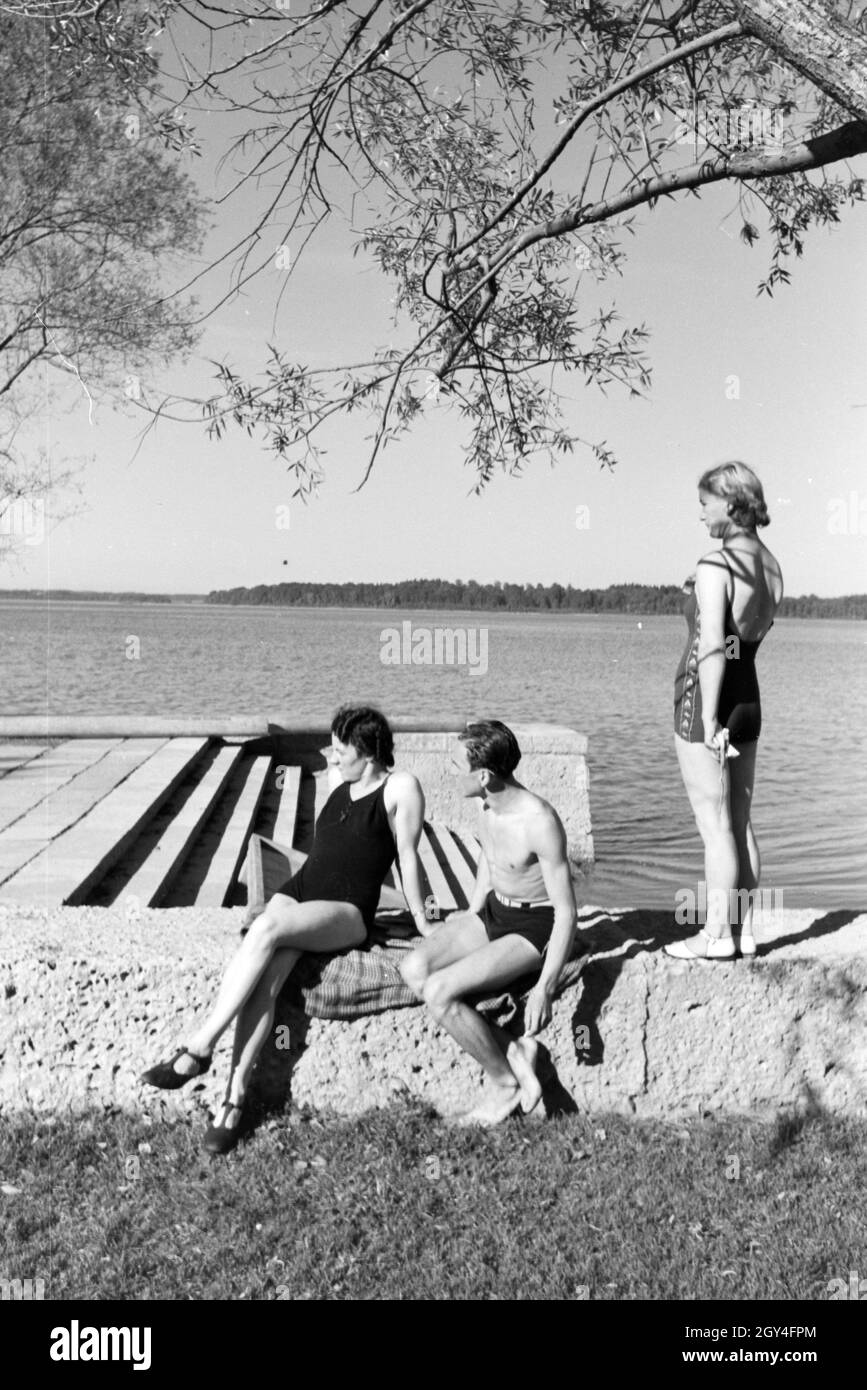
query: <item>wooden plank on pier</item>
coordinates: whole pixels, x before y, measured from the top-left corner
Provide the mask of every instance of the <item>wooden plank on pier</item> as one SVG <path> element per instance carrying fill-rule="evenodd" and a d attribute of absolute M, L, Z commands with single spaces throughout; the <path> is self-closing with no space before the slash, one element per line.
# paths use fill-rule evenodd
<path fill-rule="evenodd" d="M 453 832 L 445 825 L 439 822 L 433 822 L 432 828 L 450 869 L 459 884 L 465 900 L 461 907 L 467 907 L 471 899 L 475 884 L 476 872 L 469 864 Z M 478 851 L 475 858 L 478 865 Z"/>
<path fill-rule="evenodd" d="M 295 766 L 282 766 L 280 770 L 284 778 L 280 802 L 276 819 L 270 838 L 277 843 L 292 847 L 294 843 L 302 769 Z"/>
<path fill-rule="evenodd" d="M 7 743 L 0 746 L 0 777 L 37 757 L 46 751 L 47 745 L 19 744 Z"/>
<path fill-rule="evenodd" d="M 182 780 L 209 742 L 204 738 L 180 738 L 169 741 L 106 796 L 86 815 L 8 880 L 0 890 L 0 899 L 7 901 L 52 904 L 81 902 L 94 885 L 125 852 L 149 818 L 155 813 Z"/>
<path fill-rule="evenodd" d="M 46 752 L 39 758 L 9 772 L 0 782 L 0 830 L 13 823 L 48 796 L 105 756 L 122 741 L 118 738 L 72 739 Z"/>
<path fill-rule="evenodd" d="M 221 907 L 233 884 L 253 826 L 256 813 L 273 761 L 269 755 L 252 759 L 245 783 L 204 879 L 196 895 L 196 906 Z"/>
<path fill-rule="evenodd" d="M 0 883 L 9 878 L 95 807 L 107 795 L 168 741 L 164 739 L 134 739 L 124 741 L 96 763 L 59 788 L 7 828 L 0 836 Z"/>
<path fill-rule="evenodd" d="M 430 826 L 425 823 L 418 849 L 419 856 L 431 893 L 435 896 L 440 912 L 455 910 L 459 905 L 451 885 L 445 875 L 429 837 Z"/>
<path fill-rule="evenodd" d="M 170 887 L 202 826 L 215 807 L 243 754 L 242 746 L 220 748 L 214 761 L 178 813 L 171 821 L 159 842 L 139 869 L 123 888 L 124 897 L 131 895 L 137 898 L 142 906 L 156 906 Z"/>

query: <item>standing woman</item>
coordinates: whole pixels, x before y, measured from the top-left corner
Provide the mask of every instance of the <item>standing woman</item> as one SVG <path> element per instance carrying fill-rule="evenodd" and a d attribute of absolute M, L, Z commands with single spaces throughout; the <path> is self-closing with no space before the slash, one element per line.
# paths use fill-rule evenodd
<path fill-rule="evenodd" d="M 271 898 L 263 912 L 255 918 L 225 974 L 212 1009 L 174 1057 L 147 1070 L 141 1080 L 162 1089 L 176 1089 L 209 1070 L 214 1045 L 232 1021 L 236 1021 L 233 1057 L 226 1096 L 204 1138 L 207 1151 L 223 1155 L 237 1144 L 247 1087 L 257 1056 L 272 1031 L 276 1000 L 287 978 L 303 951 L 331 953 L 362 945 L 373 923 L 382 884 L 397 852 L 404 891 L 418 928 L 426 925 L 417 851 L 424 820 L 424 797 L 418 780 L 408 772 L 393 772 L 393 738 L 388 723 L 377 709 L 344 705 L 333 718 L 331 763 L 343 779 L 328 799 L 316 823 L 313 848 L 299 871 Z"/>
<path fill-rule="evenodd" d="M 693 589 L 684 608 L 690 635 L 675 678 L 675 743 L 681 772 L 704 846 L 708 909 L 706 926 L 690 939 L 664 947 L 669 955 L 679 959 L 732 959 L 737 952 L 731 929 L 739 914 L 731 907 L 744 901 L 740 894 L 745 890 L 748 904 L 741 920 L 740 951 L 743 956 L 756 955 L 751 913 L 760 877 L 760 855 L 751 824 L 751 805 L 762 712 L 754 660 L 782 599 L 783 583 L 780 565 L 756 534 L 770 520 L 758 476 L 742 462 L 730 462 L 708 470 L 699 481 L 700 519 L 722 546 L 699 561 Z"/>

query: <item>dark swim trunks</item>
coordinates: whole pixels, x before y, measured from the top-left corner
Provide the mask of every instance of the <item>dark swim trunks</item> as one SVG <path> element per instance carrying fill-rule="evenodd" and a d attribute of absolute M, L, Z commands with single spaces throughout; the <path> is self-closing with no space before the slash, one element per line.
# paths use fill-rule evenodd
<path fill-rule="evenodd" d="M 509 905 L 502 902 L 492 890 L 488 895 L 481 914 L 489 941 L 493 941 L 509 935 L 518 935 L 529 941 L 541 954 L 547 946 L 554 926 L 554 908 L 550 903 Z"/>

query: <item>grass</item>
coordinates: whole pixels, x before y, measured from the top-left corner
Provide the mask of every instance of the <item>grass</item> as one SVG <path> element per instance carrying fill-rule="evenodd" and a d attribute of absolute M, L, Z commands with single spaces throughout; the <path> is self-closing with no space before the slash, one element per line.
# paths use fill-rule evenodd
<path fill-rule="evenodd" d="M 576 1299 L 827 1299 L 829 1280 L 867 1271 L 867 1197 L 864 1180 L 865 1122 L 830 1118 L 665 1122 L 566 1116 L 544 1123 L 511 1123 L 493 1132 L 455 1131 L 418 1106 L 407 1105 L 347 1122 L 294 1113 L 268 1122 L 226 1160 L 212 1160 L 200 1149 L 201 1121 L 160 1126 L 120 1113 L 51 1122 L 16 1116 L 3 1122 L 0 1155 L 0 1278 L 44 1278 L 48 1299 Z"/>

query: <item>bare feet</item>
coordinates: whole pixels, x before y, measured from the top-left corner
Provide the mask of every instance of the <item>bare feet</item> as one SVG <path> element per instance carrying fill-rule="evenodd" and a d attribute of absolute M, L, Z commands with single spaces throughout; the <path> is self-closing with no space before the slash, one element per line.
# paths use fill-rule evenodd
<path fill-rule="evenodd" d="M 520 1106 L 522 1092 L 517 1085 L 513 1087 L 496 1086 L 489 1097 L 482 1104 L 456 1119 L 455 1123 L 462 1127 L 476 1126 L 493 1127 L 507 1119 Z"/>
<path fill-rule="evenodd" d="M 542 1095 L 542 1088 L 535 1071 L 538 1052 L 538 1045 L 531 1037 L 521 1037 L 510 1044 L 507 1051 L 507 1061 L 520 1087 L 520 1103 L 523 1113 L 530 1113 L 538 1103 Z"/>

